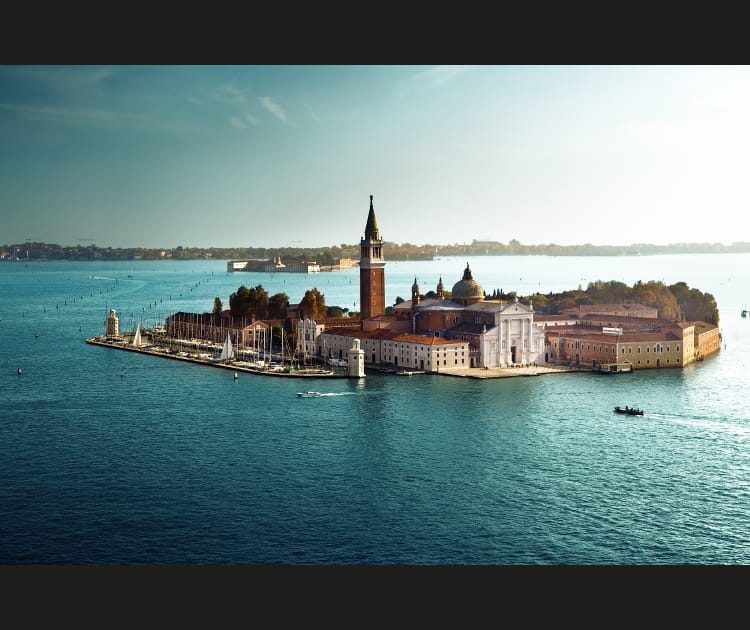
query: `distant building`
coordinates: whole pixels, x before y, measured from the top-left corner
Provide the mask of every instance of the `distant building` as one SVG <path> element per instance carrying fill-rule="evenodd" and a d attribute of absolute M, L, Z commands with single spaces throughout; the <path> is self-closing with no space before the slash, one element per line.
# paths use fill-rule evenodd
<path fill-rule="evenodd" d="M 261 272 L 272 273 L 276 272 L 287 273 L 317 273 L 321 271 L 320 265 L 315 262 L 305 262 L 285 264 L 281 260 L 280 256 L 274 258 L 272 262 L 266 261 L 240 260 L 232 260 L 227 262 L 227 272 Z"/>

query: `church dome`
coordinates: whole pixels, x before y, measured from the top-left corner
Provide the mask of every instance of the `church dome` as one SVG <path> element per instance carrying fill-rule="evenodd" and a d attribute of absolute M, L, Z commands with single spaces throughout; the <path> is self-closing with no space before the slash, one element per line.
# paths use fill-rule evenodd
<path fill-rule="evenodd" d="M 465 305 L 484 300 L 484 291 L 481 285 L 473 279 L 471 271 L 467 262 L 467 264 L 462 280 L 456 283 L 452 288 L 451 297 L 452 301 Z"/>

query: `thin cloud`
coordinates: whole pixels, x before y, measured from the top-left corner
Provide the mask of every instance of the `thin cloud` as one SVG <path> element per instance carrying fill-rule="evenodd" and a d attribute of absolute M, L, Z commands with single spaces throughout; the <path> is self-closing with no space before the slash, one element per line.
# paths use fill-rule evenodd
<path fill-rule="evenodd" d="M 49 67 L 39 66 L 35 67 L 12 68 L 8 71 L 35 81 L 45 83 L 49 86 L 56 89 L 80 89 L 100 84 L 115 74 L 113 68 L 103 67 L 69 67 L 61 66 Z"/>
<path fill-rule="evenodd" d="M 134 115 L 108 109 L 80 108 L 67 108 L 19 104 L 0 103 L 0 110 L 11 111 L 26 119 L 54 124 L 63 124 L 114 129 L 123 129 L 142 130 L 154 132 L 185 133 L 191 133 L 195 131 L 193 127 L 178 120 L 164 120 L 146 115 Z"/>
<path fill-rule="evenodd" d="M 232 127 L 243 130 L 255 125 L 259 124 L 260 120 L 248 113 L 246 113 L 241 116 L 233 116 L 229 118 L 229 122 Z"/>
<path fill-rule="evenodd" d="M 103 109 L 79 108 L 65 108 L 20 104 L 0 103 L 0 109 L 12 111 L 26 118 L 51 122 L 89 122 L 110 123 L 136 120 L 132 115 L 124 115 L 115 111 Z"/>
<path fill-rule="evenodd" d="M 473 66 L 435 66 L 427 69 L 414 75 L 413 78 L 417 85 L 424 88 L 433 88 L 438 87 L 460 76 L 470 70 Z"/>
<path fill-rule="evenodd" d="M 402 78 L 397 85 L 395 94 L 399 98 L 408 98 L 415 94 L 432 90 L 439 88 L 456 79 L 462 76 L 474 68 L 472 66 L 436 66 L 423 69 L 416 73 Z"/>
<path fill-rule="evenodd" d="M 239 88 L 231 84 L 226 84 L 216 89 L 215 94 L 216 100 L 229 103 L 245 103 L 247 100 L 245 94 L 250 90 Z"/>
<path fill-rule="evenodd" d="M 258 98 L 262 106 L 281 121 L 287 124 L 291 124 L 288 119 L 287 115 L 283 108 L 270 97 L 267 96 L 259 97 Z"/>

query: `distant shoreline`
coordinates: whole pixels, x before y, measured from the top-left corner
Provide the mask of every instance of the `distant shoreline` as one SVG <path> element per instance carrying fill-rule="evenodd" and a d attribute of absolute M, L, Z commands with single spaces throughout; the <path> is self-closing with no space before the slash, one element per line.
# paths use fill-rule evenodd
<path fill-rule="evenodd" d="M 250 247 L 242 248 L 199 248 L 195 247 L 159 248 L 118 248 L 90 246 L 62 246 L 54 244 L 28 242 L 0 246 L 0 262 L 55 261 L 60 260 L 83 261 L 189 260 L 247 260 L 270 261 L 278 255 L 288 264 L 304 261 L 312 261 L 321 266 L 336 266 L 341 259 L 359 260 L 359 246 L 354 244 L 337 246 L 310 248 L 293 247 L 265 248 Z M 667 245 L 633 244 L 624 246 L 608 245 L 558 245 L 554 244 L 524 245 L 514 240 L 506 244 L 493 241 L 475 241 L 471 243 L 447 245 L 421 245 L 384 243 L 385 256 L 390 261 L 425 261 L 454 256 L 569 256 L 595 257 L 697 254 L 750 253 L 750 242 L 737 242 L 727 245 L 720 243 L 676 243 Z"/>

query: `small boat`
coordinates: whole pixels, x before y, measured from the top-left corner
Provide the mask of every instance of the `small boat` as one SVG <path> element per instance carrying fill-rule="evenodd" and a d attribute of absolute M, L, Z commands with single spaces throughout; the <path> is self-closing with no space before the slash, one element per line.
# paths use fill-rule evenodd
<path fill-rule="evenodd" d="M 307 391 L 303 392 L 298 392 L 297 395 L 298 397 L 309 398 L 317 397 L 321 397 L 324 395 L 319 392 L 313 391 Z"/>
<path fill-rule="evenodd" d="M 618 413 L 630 415 L 643 415 L 644 411 L 637 408 L 626 406 L 625 407 L 615 406 L 614 411 Z"/>
<path fill-rule="evenodd" d="M 226 340 L 224 343 L 221 354 L 218 358 L 223 361 L 228 361 L 236 356 L 235 355 L 231 340 L 230 334 L 228 333 Z"/>
<path fill-rule="evenodd" d="M 140 327 L 140 321 L 137 326 L 132 340 L 131 345 L 138 347 L 143 346 Z"/>

